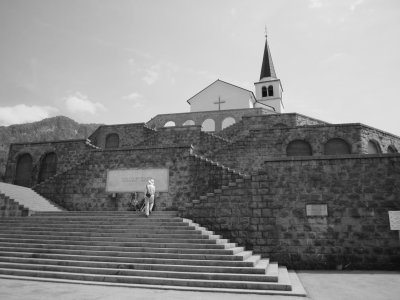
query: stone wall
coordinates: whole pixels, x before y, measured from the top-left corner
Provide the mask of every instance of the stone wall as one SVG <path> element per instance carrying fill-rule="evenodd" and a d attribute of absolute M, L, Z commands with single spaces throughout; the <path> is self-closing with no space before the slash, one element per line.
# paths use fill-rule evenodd
<path fill-rule="evenodd" d="M 361 129 L 361 139 L 362 143 L 361 152 L 367 154 L 368 152 L 368 141 L 374 141 L 377 145 L 378 143 L 381 153 L 388 153 L 389 146 L 393 147 L 398 153 L 400 150 L 400 137 L 394 135 L 368 126 L 363 125 Z"/>
<path fill-rule="evenodd" d="M 239 122 L 243 116 L 252 115 L 259 115 L 267 113 L 275 114 L 274 112 L 265 110 L 261 108 L 254 109 L 234 109 L 228 110 L 212 111 L 196 112 L 186 113 L 168 114 L 158 115 L 151 119 L 146 125 L 152 128 L 159 128 L 164 127 L 166 123 L 171 121 L 175 123 L 175 126 L 183 126 L 184 123 L 189 120 L 191 120 L 195 123 L 192 125 L 199 125 L 201 126 L 206 119 L 210 119 L 214 120 L 215 124 L 215 131 L 220 131 L 222 128 L 222 124 L 223 120 L 229 117 L 235 119 L 235 122 Z"/>
<path fill-rule="evenodd" d="M 313 156 L 320 156 L 324 155 L 324 145 L 329 139 L 336 138 L 340 138 L 346 141 L 351 147 L 351 153 L 357 154 L 361 152 L 360 129 L 359 125 L 348 124 L 346 125 L 320 125 L 296 127 L 275 127 L 257 130 L 250 130 L 248 135 L 241 139 L 212 154 L 210 158 L 229 166 L 248 171 L 256 170 L 261 167 L 264 161 L 268 159 L 287 156 L 286 151 L 288 144 L 295 140 L 303 140 L 309 143 L 311 147 Z"/>
<path fill-rule="evenodd" d="M 400 249 L 399 232 L 389 230 L 388 210 L 400 210 L 400 155 L 388 155 L 362 156 L 358 155 L 338 158 L 301 158 L 285 159 L 265 162 L 260 171 L 256 173 L 249 179 L 222 189 L 221 193 L 208 196 L 199 202 L 193 202 L 184 209 L 182 214 L 228 238 L 255 251 L 292 268 L 313 269 L 317 268 L 378 269 L 400 269 Z M 328 216 L 307 216 L 305 207 L 309 204 L 318 204 L 327 205 Z"/>
<path fill-rule="evenodd" d="M 106 193 L 107 170 L 124 169 L 151 168 L 169 168 L 169 191 L 156 194 L 157 210 L 175 209 L 184 202 L 188 201 L 187 197 L 191 186 L 187 186 L 189 163 L 188 164 L 190 147 L 149 148 L 148 147 L 130 149 L 91 151 L 89 158 L 81 164 L 72 169 L 49 180 L 35 188 L 36 191 L 46 198 L 69 210 L 127 210 L 129 204 L 132 199 L 133 193 L 118 193 L 114 199 L 111 193 Z M 139 193 L 136 198 L 143 199 L 143 193 Z"/>
<path fill-rule="evenodd" d="M 287 113 L 285 114 L 268 114 L 262 115 L 244 116 L 240 122 L 229 127 L 216 134 L 227 139 L 234 141 L 238 140 L 249 134 L 250 130 L 269 130 L 267 129 L 286 127 L 290 128 L 299 126 L 314 125 L 328 125 L 328 123 L 315 119 L 300 114 L 294 113 Z"/>
<path fill-rule="evenodd" d="M 100 126 L 88 139 L 95 145 L 101 148 L 105 148 L 106 138 L 108 134 L 114 133 L 118 134 L 119 138 L 119 148 L 128 148 L 141 143 L 150 136 L 154 133 L 154 131 L 146 127 L 144 123 L 137 123 L 133 124 L 107 125 Z"/>
<path fill-rule="evenodd" d="M 28 209 L 3 194 L 0 193 L 0 218 L 3 217 L 15 217 L 28 216 L 30 212 L 29 213 L 29 209 Z"/>
<path fill-rule="evenodd" d="M 57 156 L 57 173 L 63 172 L 84 159 L 88 152 L 93 149 L 87 142 L 86 140 L 68 140 L 64 141 L 46 142 L 24 143 L 19 143 L 11 144 L 8 158 L 5 176 L 5 182 L 9 183 L 13 183 L 15 178 L 17 161 L 19 156 L 28 152 L 32 157 L 33 161 L 32 181 L 33 185 L 37 183 L 42 159 L 44 155 L 51 152 L 55 152 Z"/>

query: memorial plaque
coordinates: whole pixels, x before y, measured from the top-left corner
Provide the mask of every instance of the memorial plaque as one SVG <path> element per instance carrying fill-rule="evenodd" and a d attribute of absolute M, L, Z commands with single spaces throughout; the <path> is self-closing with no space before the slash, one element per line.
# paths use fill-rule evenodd
<path fill-rule="evenodd" d="M 327 204 L 307 204 L 306 207 L 306 215 L 311 217 L 314 216 L 323 217 L 328 216 L 328 213 Z"/>
<path fill-rule="evenodd" d="M 400 230 L 400 211 L 388 211 L 389 215 L 390 229 L 393 230 Z"/>
<path fill-rule="evenodd" d="M 106 191 L 111 193 L 126 192 L 144 192 L 146 184 L 151 177 L 155 180 L 156 192 L 168 192 L 169 188 L 169 169 L 166 168 L 162 169 L 155 169 L 128 169 L 108 170 L 107 173 Z"/>

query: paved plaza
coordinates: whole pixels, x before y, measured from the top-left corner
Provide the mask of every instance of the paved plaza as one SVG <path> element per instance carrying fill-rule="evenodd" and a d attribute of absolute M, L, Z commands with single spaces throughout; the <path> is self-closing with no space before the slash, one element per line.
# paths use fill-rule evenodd
<path fill-rule="evenodd" d="M 126 300 L 130 299 L 151 300 L 167 300 L 171 299 L 178 300 L 200 300 L 204 299 L 211 300 L 273 300 L 298 300 L 302 299 L 325 300 L 370 300 L 380 300 L 399 299 L 400 291 L 400 272 L 360 271 L 337 272 L 331 271 L 299 271 L 298 275 L 308 293 L 308 297 L 275 296 L 200 292 L 192 292 L 168 290 L 116 287 L 109 287 L 96 285 L 78 284 L 59 283 L 36 281 L 0 279 L 0 300 L 51 300 L 55 299 L 62 300 Z"/>

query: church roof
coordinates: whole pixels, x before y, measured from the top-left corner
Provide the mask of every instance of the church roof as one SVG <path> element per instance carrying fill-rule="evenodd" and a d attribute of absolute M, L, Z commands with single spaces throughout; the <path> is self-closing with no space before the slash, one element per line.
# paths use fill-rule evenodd
<path fill-rule="evenodd" d="M 263 60 L 262 65 L 260 77 L 260 80 L 266 77 L 278 78 L 276 76 L 271 54 L 268 44 L 267 36 L 266 38 L 264 52 Z"/>

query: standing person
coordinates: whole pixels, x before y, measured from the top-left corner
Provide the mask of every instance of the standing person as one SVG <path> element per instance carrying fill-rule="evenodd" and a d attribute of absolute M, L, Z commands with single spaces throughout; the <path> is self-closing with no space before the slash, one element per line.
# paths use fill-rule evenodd
<path fill-rule="evenodd" d="M 155 187 L 154 183 L 154 179 L 150 179 L 147 184 L 146 186 L 145 195 L 145 211 L 146 217 L 148 217 L 152 210 L 154 203 Z"/>

